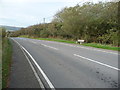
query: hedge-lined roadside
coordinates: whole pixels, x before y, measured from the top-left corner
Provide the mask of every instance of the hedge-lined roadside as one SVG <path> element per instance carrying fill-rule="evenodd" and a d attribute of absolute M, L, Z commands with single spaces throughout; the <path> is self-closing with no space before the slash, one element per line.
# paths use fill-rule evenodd
<path fill-rule="evenodd" d="M 115 47 L 111 45 L 100 44 L 96 43 L 84 43 L 80 45 L 87 46 L 98 48 L 111 50 L 120 51 L 120 47 Z M 40 40 L 44 40 L 51 41 L 62 42 L 67 43 L 76 44 L 76 42 L 74 41 L 65 40 L 52 38 L 37 38 L 29 37 L 25 35 L 23 35 L 19 37 L 21 37 L 30 38 Z"/>
<path fill-rule="evenodd" d="M 109 44 L 116 47 L 117 46 L 119 46 L 120 48 L 120 39 L 118 39 L 119 37 L 119 30 L 120 26 L 118 22 L 118 7 L 120 2 L 105 2 L 93 3 L 87 2 L 82 5 L 78 5 L 71 7 L 66 7 L 56 13 L 50 23 L 42 23 L 29 26 L 25 28 L 21 28 L 20 30 L 9 33 L 9 36 L 15 37 L 19 37 L 21 35 L 27 35 L 31 37 L 46 38 L 58 38 L 70 40 L 70 39 L 73 40 L 81 39 L 86 41 L 86 43 L 94 43 L 105 44 Z"/>
<path fill-rule="evenodd" d="M 0 90 L 2 89 L 2 37 L 0 37 Z M 1 30 L 0 32 L 1 33 Z M 1 35 L 2 34 L 0 34 L 0 35 Z"/>
<path fill-rule="evenodd" d="M 8 38 L 3 38 L 2 45 L 2 88 L 6 88 L 7 86 L 9 75 L 10 71 L 10 67 L 12 58 L 12 46 Z"/>
<path fill-rule="evenodd" d="M 111 50 L 120 51 L 120 47 L 115 47 L 111 45 L 100 44 L 96 43 L 85 43 L 81 45 L 88 46 L 98 48 Z"/>

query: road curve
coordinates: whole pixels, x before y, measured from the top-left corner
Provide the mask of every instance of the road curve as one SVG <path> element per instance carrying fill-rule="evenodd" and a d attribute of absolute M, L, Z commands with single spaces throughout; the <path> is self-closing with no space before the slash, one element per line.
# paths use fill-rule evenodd
<path fill-rule="evenodd" d="M 39 40 L 24 38 L 11 38 L 15 41 L 26 50 L 30 53 L 28 54 L 27 52 L 28 58 L 31 55 L 34 59 L 36 63 L 40 66 L 51 83 L 55 88 L 117 88 L 118 86 L 118 73 L 120 70 L 118 66 L 118 52 L 116 51 L 106 50 L 93 48 L 91 47 L 87 47 L 78 45 L 62 43 L 58 42 L 50 41 Z"/>

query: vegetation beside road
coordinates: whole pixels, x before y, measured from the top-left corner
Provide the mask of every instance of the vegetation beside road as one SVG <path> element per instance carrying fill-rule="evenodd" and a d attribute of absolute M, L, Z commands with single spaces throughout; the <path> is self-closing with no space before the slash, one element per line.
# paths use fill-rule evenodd
<path fill-rule="evenodd" d="M 0 90 L 2 89 L 2 38 L 1 35 L 2 37 L 2 32 L 0 27 Z"/>
<path fill-rule="evenodd" d="M 85 40 L 86 43 L 81 45 L 88 46 L 99 48 L 114 50 L 119 50 L 120 46 L 119 31 L 120 25 L 118 22 L 118 5 L 120 2 L 105 2 L 93 3 L 87 2 L 82 5 L 78 5 L 71 7 L 66 7 L 55 14 L 54 18 L 53 19 L 50 23 L 45 23 L 33 25 L 26 28 L 22 28 L 22 29 L 11 33 L 10 36 L 17 37 L 22 36 L 20 35 L 29 36 L 27 37 L 32 38 L 30 37 L 43 40 L 57 41 L 60 42 L 75 43 L 76 40 L 81 39 L 81 40 Z"/>
<path fill-rule="evenodd" d="M 6 36 L 6 32 L 5 29 L 2 29 L 2 88 L 6 88 L 8 83 L 9 76 L 10 72 L 10 68 L 12 57 L 12 47 L 10 42 L 8 38 L 6 37 L 4 36 Z"/>
<path fill-rule="evenodd" d="M 120 47 L 115 47 L 111 45 L 108 45 L 96 43 L 84 43 L 80 45 L 87 46 L 98 48 L 104 49 L 113 50 L 120 51 Z M 38 38 L 30 37 L 26 35 L 21 35 L 23 36 L 19 36 L 21 37 L 34 39 L 41 40 L 54 41 L 58 42 L 62 42 L 67 43 L 76 44 L 76 41 L 65 40 L 61 39 L 47 38 Z"/>
<path fill-rule="evenodd" d="M 81 45 L 88 46 L 98 48 L 111 50 L 120 51 L 120 47 L 115 47 L 111 45 L 108 45 L 96 43 L 85 43 Z"/>
<path fill-rule="evenodd" d="M 82 5 L 77 5 L 73 7 L 66 7 L 60 11 L 56 13 L 53 19 L 50 23 L 45 23 L 33 25 L 26 28 L 22 28 L 22 29 L 18 31 L 12 32 L 11 36 L 15 36 L 28 35 L 29 37 L 40 38 L 57 38 L 65 40 L 72 40 L 74 41 L 80 39 L 85 40 L 87 44 L 88 43 L 96 43 L 108 45 L 108 44 L 113 46 L 114 47 L 119 47 L 120 45 L 119 33 L 119 30 L 120 26 L 118 22 L 118 2 L 109 2 L 101 3 L 103 2 L 97 3 L 91 3 L 87 2 L 89 3 L 85 3 Z M 64 41 L 66 42 L 68 41 Z M 97 46 L 98 48 L 98 45 Z"/>
<path fill-rule="evenodd" d="M 19 36 L 22 37 L 34 39 L 42 40 L 53 41 L 62 42 L 75 44 L 75 41 L 65 40 L 57 38 L 39 38 L 31 37 L 24 35 Z"/>
<path fill-rule="evenodd" d="M 4 38 L 3 41 L 2 54 L 2 88 L 6 88 L 8 83 L 9 76 L 10 72 L 10 68 L 12 57 L 12 47 L 10 42 L 8 38 Z"/>

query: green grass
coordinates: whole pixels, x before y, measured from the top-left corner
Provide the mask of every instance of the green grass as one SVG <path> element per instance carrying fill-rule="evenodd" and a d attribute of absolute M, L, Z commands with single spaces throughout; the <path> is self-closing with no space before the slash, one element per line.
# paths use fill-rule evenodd
<path fill-rule="evenodd" d="M 85 43 L 81 45 L 88 46 L 98 48 L 99 48 L 105 49 L 112 50 L 120 51 L 120 47 L 114 47 L 110 45 L 107 45 L 95 43 Z"/>
<path fill-rule="evenodd" d="M 120 47 L 114 47 L 110 45 L 106 45 L 95 43 L 85 43 L 80 45 L 87 46 L 98 48 L 106 49 L 110 50 L 114 50 L 118 51 L 119 50 L 120 52 Z M 76 42 L 74 41 L 62 40 L 58 39 L 46 38 L 37 38 L 35 39 L 42 40 L 54 41 L 67 43 L 76 44 Z"/>
<path fill-rule="evenodd" d="M 58 39 L 48 38 L 36 38 L 34 39 L 42 40 L 55 41 L 59 42 L 70 43 L 75 44 L 75 41 L 71 41 Z"/>
<path fill-rule="evenodd" d="M 10 72 L 10 68 L 12 56 L 12 47 L 10 42 L 8 38 L 4 38 L 2 44 L 2 88 L 6 88 L 7 86 L 9 76 Z"/>
<path fill-rule="evenodd" d="M 0 90 L 2 89 L 2 40 L 0 36 Z"/>
<path fill-rule="evenodd" d="M 20 36 L 19 37 L 29 38 L 29 36 L 27 35 L 22 35 Z"/>
<path fill-rule="evenodd" d="M 23 35 L 19 37 L 21 37 L 28 38 L 41 40 L 54 41 L 60 42 L 69 43 L 75 44 L 75 41 L 71 41 L 59 39 L 49 38 L 40 38 L 28 37 L 27 35 Z"/>
<path fill-rule="evenodd" d="M 115 47 L 110 45 L 106 45 L 97 43 L 84 43 L 80 45 L 86 46 L 98 48 L 111 50 L 120 51 L 120 47 Z M 29 37 L 25 35 L 19 37 L 22 37 L 29 38 L 41 40 L 54 41 L 58 42 L 62 42 L 67 43 L 76 44 L 76 42 L 74 41 L 64 40 L 60 39 L 48 38 L 39 38 Z"/>

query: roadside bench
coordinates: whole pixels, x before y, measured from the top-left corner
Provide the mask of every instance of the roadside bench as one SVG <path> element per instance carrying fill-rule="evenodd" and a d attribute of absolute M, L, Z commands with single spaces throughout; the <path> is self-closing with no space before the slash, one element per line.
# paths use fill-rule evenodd
<path fill-rule="evenodd" d="M 84 43 L 85 40 L 79 40 L 79 39 L 75 42 L 80 44 Z"/>

